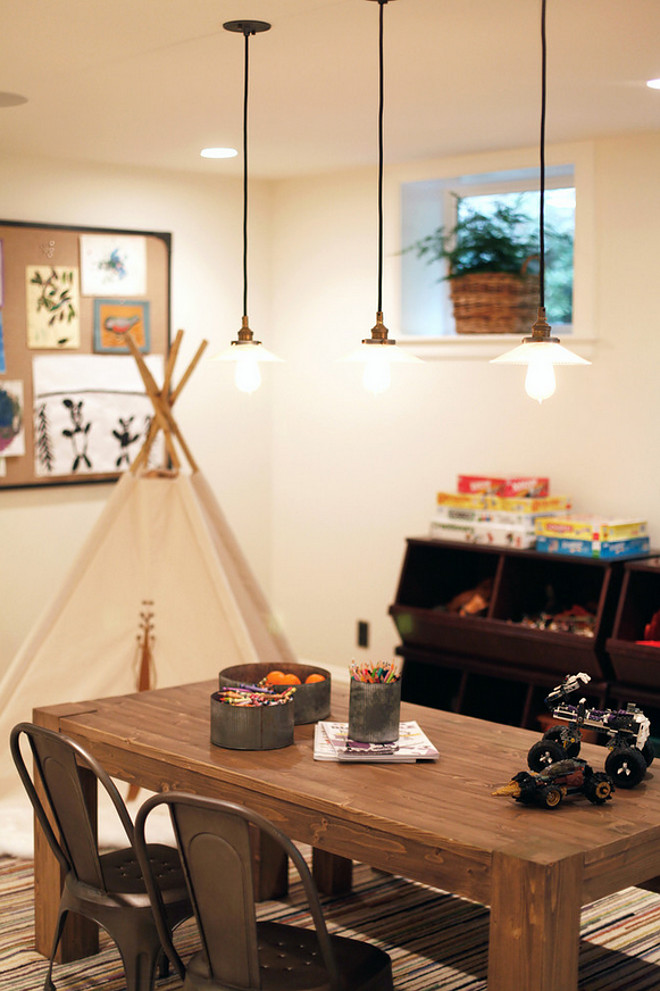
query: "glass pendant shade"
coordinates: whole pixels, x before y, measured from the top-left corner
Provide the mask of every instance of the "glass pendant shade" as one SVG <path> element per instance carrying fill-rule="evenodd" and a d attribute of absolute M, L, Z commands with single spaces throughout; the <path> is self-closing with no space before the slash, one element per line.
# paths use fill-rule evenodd
<path fill-rule="evenodd" d="M 375 395 L 379 394 L 387 390 L 391 383 L 391 365 L 398 363 L 418 363 L 422 360 L 393 344 L 362 343 L 352 352 L 340 360 L 350 362 L 361 362 L 365 365 L 362 380 L 364 387 Z"/>
<path fill-rule="evenodd" d="M 590 362 L 561 345 L 557 338 L 550 337 L 550 328 L 545 319 L 544 309 L 539 309 L 539 317 L 533 328 L 532 336 L 524 339 L 522 343 L 509 351 L 491 360 L 491 363 L 526 365 L 528 369 L 525 381 L 525 389 L 528 395 L 540 403 L 554 394 L 556 385 L 554 370 L 554 365 L 588 365 Z"/>
<path fill-rule="evenodd" d="M 283 360 L 268 350 L 259 342 L 243 342 L 237 341 L 231 343 L 229 347 L 219 354 L 214 356 L 212 360 L 236 362 L 234 378 L 236 386 L 240 391 L 248 393 L 254 392 L 261 385 L 261 373 L 258 365 L 263 362 L 279 362 Z"/>
<path fill-rule="evenodd" d="M 375 395 L 381 394 L 389 389 L 391 382 L 391 374 L 390 365 L 397 363 L 420 363 L 421 359 L 409 352 L 396 345 L 395 341 L 391 340 L 387 337 L 388 332 L 382 321 L 382 311 L 377 313 L 377 322 L 371 331 L 371 337 L 363 340 L 358 347 L 340 360 L 350 362 L 365 363 L 362 382 L 365 389 Z"/>

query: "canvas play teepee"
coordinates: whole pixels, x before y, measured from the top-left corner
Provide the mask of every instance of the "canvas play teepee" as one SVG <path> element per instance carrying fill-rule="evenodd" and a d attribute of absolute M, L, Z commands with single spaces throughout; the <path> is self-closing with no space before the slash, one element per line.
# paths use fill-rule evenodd
<path fill-rule="evenodd" d="M 176 390 L 170 391 L 172 373 L 181 338 L 179 333 L 169 355 L 163 386 L 159 390 L 135 348 L 134 354 L 154 406 L 154 419 L 147 443 L 127 474 L 122 475 L 63 585 L 0 682 L 0 737 L 7 742 L 12 724 L 31 717 L 32 707 L 126 693 L 148 686 L 158 687 L 213 678 L 226 666 L 260 660 L 277 665 L 295 660 L 283 635 L 279 633 L 268 606 L 208 484 L 194 462 L 172 415 L 172 406 L 203 349 L 203 344 Z M 162 429 L 174 471 L 143 472 L 148 449 Z M 21 790 L 5 741 L 0 762 L 0 799 Z M 181 469 L 177 447 L 184 451 L 190 470 Z M 2 819 L 0 813 L 0 848 L 2 844 Z"/>

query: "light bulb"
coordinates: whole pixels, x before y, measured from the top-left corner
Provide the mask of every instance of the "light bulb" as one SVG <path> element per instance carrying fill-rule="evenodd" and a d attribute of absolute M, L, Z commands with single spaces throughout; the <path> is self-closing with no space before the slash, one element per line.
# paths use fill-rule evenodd
<path fill-rule="evenodd" d="M 257 390 L 261 383 L 261 375 L 258 361 L 253 349 L 249 348 L 243 353 L 238 353 L 236 357 L 235 377 L 235 385 L 241 391 L 250 394 Z"/>
<path fill-rule="evenodd" d="M 381 353 L 382 349 L 379 345 L 368 346 L 374 353 L 369 355 L 365 363 L 362 382 L 365 389 L 375 395 L 381 394 L 389 389 L 391 382 L 390 362 L 386 356 Z"/>
<path fill-rule="evenodd" d="M 525 380 L 525 391 L 529 397 L 536 400 L 540 403 L 554 394 L 556 387 L 556 382 L 553 364 L 545 358 L 541 356 L 537 358 L 530 358 Z"/>

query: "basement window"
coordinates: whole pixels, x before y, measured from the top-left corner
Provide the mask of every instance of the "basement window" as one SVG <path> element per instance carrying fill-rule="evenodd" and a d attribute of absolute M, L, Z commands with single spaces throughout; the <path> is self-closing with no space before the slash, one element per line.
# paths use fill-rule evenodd
<path fill-rule="evenodd" d="M 539 213 L 538 168 L 521 169 L 443 179 L 408 182 L 401 186 L 401 330 L 398 336 L 426 340 L 448 339 L 458 340 L 467 336 L 456 333 L 445 260 L 428 260 L 428 255 L 420 257 L 414 246 L 439 228 L 452 229 L 456 222 L 476 212 L 489 217 L 500 205 L 513 209 L 524 218 L 521 231 L 538 239 Z M 571 335 L 573 319 L 573 252 L 576 198 L 573 166 L 567 165 L 546 167 L 545 225 L 545 292 L 548 321 L 560 336 Z M 538 256 L 528 261 L 529 272 L 538 271 Z"/>

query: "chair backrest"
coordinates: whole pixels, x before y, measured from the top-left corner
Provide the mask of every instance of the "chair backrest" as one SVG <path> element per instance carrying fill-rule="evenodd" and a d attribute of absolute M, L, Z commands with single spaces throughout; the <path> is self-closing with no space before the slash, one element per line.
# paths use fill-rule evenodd
<path fill-rule="evenodd" d="M 323 960 L 333 987 L 339 987 L 338 969 L 315 885 L 306 862 L 295 845 L 278 829 L 263 816 L 234 803 L 175 792 L 168 792 L 148 799 L 138 811 L 135 821 L 135 846 L 152 902 L 161 940 L 174 966 L 183 978 L 184 968 L 171 940 L 157 886 L 154 881 L 146 854 L 145 825 L 148 815 L 156 806 L 164 804 L 168 806 L 211 980 L 223 986 L 254 988 L 260 987 L 257 928 L 250 845 L 250 824 L 267 833 L 281 845 L 295 866 L 303 884 Z"/>
<path fill-rule="evenodd" d="M 37 818 L 54 853 L 64 870 L 73 872 L 77 879 L 98 889 L 105 890 L 98 852 L 96 822 L 91 818 L 86 796 L 90 772 L 101 784 L 111 799 L 126 833 L 129 846 L 133 841 L 133 826 L 126 807 L 113 782 L 103 768 L 79 744 L 60 734 L 34 724 L 25 722 L 17 724 L 11 731 L 10 746 L 12 756 Z M 34 777 L 30 774 L 21 749 L 21 741 L 24 737 L 28 741 L 33 759 Z M 37 782 L 42 786 L 38 791 Z"/>

